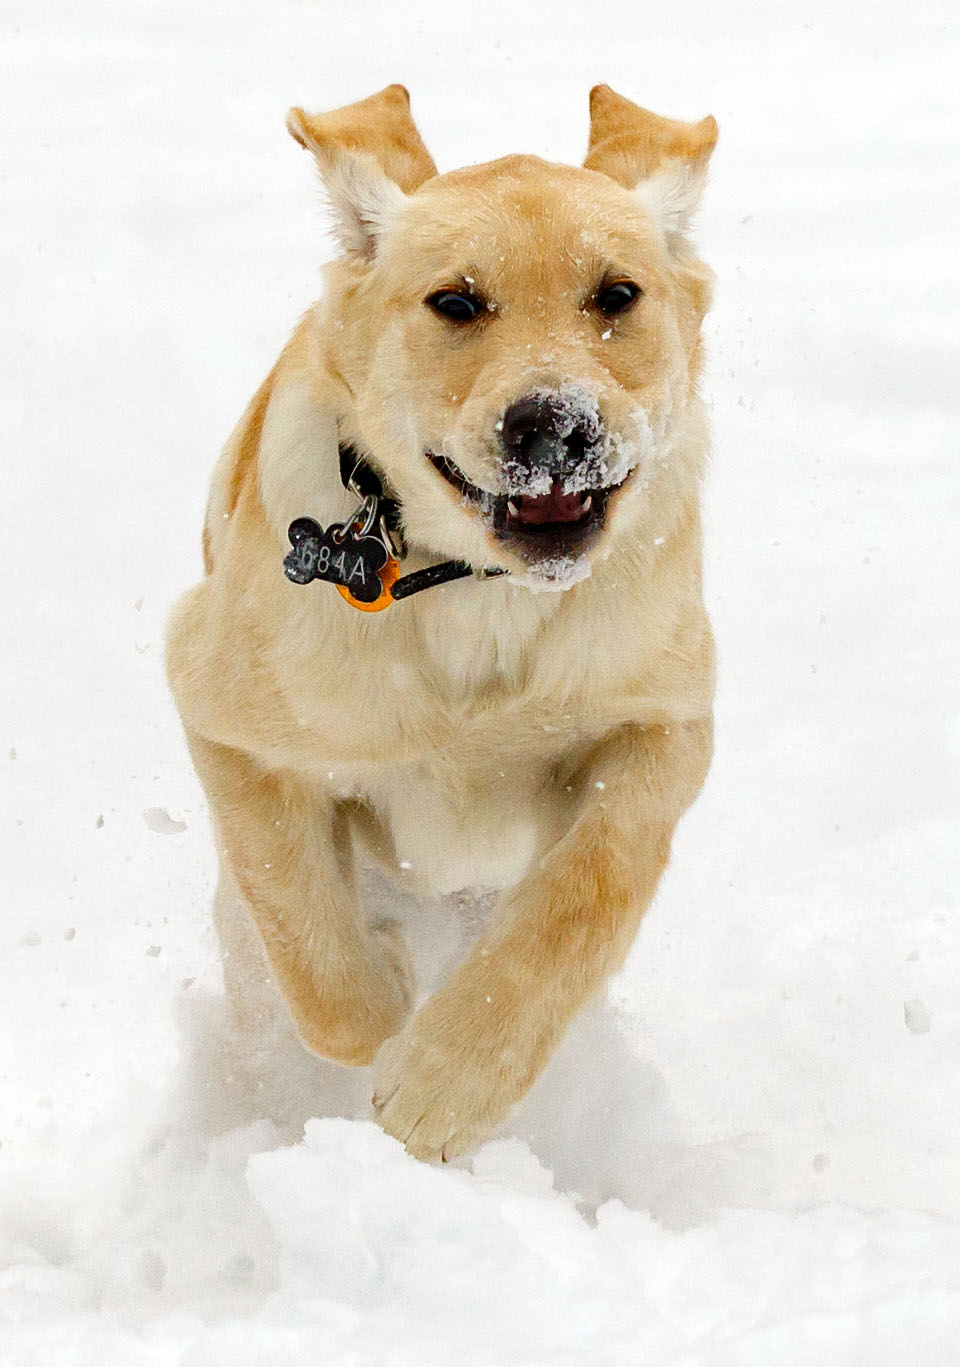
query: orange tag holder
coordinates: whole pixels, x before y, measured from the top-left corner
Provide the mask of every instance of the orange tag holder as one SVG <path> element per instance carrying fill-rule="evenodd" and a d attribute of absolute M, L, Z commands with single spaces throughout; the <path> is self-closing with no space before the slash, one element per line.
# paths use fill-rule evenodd
<path fill-rule="evenodd" d="M 377 573 L 382 585 L 382 590 L 378 598 L 371 602 L 365 602 L 355 597 L 346 585 L 336 583 L 337 590 L 347 603 L 363 612 L 378 612 L 393 605 L 392 588 L 399 577 L 400 569 L 398 561 L 392 555 L 387 558 L 386 563 Z"/>

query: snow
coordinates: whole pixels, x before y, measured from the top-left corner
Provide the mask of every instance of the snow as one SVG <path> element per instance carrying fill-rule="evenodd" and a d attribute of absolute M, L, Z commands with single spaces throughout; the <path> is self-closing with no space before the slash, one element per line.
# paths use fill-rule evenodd
<path fill-rule="evenodd" d="M 512 573 L 511 586 L 535 593 L 548 592 L 563 592 L 590 577 L 592 570 L 591 560 L 583 556 L 560 555 L 538 561 L 523 573 Z"/>
<path fill-rule="evenodd" d="M 960 1323 L 958 753 L 955 513 L 958 504 L 957 21 L 955 6 L 812 2 L 795 11 L 755 3 L 623 6 L 529 5 L 252 4 L 14 3 L 3 8 L 2 414 L 4 427 L 0 865 L 4 871 L 0 1126 L 0 1363 L 26 1367 L 298 1367 L 299 1363 L 749 1367 L 954 1365 Z M 670 116 L 717 115 L 722 132 L 697 232 L 719 281 L 708 336 L 714 458 L 706 492 L 707 589 L 720 647 L 717 755 L 707 788 L 678 833 L 672 866 L 609 1002 L 586 1015 L 502 1135 L 454 1169 L 419 1166 L 369 1123 L 369 1079 L 306 1059 L 283 1035 L 258 1059 L 230 1052 L 209 910 L 214 874 L 205 810 L 162 678 L 162 627 L 173 598 L 198 575 L 200 516 L 215 452 L 315 291 L 325 240 L 309 161 L 282 130 L 289 104 L 328 109 L 402 79 L 428 142 L 442 168 L 520 150 L 571 160 L 585 147 L 587 87 L 599 80 Z M 427 908 L 425 927 L 456 948 L 445 909 Z"/>
<path fill-rule="evenodd" d="M 554 436 L 562 442 L 577 430 L 588 444 L 587 455 L 563 473 L 562 492 L 566 494 L 619 485 L 637 464 L 653 456 L 657 445 L 647 412 L 642 406 L 635 406 L 629 416 L 636 433 L 636 440 L 624 439 L 620 433 L 603 429 L 598 400 L 602 395 L 602 386 L 581 379 L 563 385 L 555 390 L 534 390 L 528 397 L 544 400 L 552 413 Z M 550 492 L 554 478 L 549 471 L 517 461 L 509 461 L 504 464 L 507 494 L 536 497 Z M 540 361 L 549 362 L 553 357 L 543 356 Z"/>

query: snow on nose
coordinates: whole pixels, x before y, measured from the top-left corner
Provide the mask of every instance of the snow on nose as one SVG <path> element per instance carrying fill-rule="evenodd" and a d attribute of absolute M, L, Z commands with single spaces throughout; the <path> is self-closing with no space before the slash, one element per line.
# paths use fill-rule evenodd
<path fill-rule="evenodd" d="M 500 437 L 507 459 L 506 465 L 512 483 L 520 492 L 526 485 L 528 493 L 548 496 L 551 483 L 557 475 L 567 475 L 599 449 L 603 428 L 595 401 L 577 391 L 555 391 L 529 394 L 513 402 L 507 409 L 500 424 Z"/>

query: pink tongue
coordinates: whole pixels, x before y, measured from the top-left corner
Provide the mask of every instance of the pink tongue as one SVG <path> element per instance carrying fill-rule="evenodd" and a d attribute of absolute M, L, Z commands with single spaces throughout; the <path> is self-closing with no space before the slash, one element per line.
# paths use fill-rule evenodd
<path fill-rule="evenodd" d="M 550 493 L 538 497 L 518 496 L 513 500 L 517 509 L 517 520 L 526 524 L 544 524 L 563 523 L 579 521 L 583 514 L 583 495 L 579 493 L 564 493 L 559 480 L 554 480 Z"/>

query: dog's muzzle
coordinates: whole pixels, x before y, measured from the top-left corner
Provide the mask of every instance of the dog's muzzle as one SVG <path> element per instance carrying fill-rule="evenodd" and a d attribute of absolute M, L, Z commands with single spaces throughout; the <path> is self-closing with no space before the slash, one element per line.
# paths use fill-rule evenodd
<path fill-rule="evenodd" d="M 433 465 L 464 497 L 478 504 L 488 514 L 494 535 L 530 564 L 580 556 L 602 528 L 609 498 L 620 486 L 605 483 L 607 442 L 604 426 L 595 404 L 561 391 L 554 393 L 537 393 L 522 397 L 508 407 L 498 425 L 506 492 L 494 495 L 471 484 L 449 459 L 429 453 Z"/>

